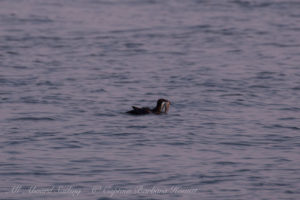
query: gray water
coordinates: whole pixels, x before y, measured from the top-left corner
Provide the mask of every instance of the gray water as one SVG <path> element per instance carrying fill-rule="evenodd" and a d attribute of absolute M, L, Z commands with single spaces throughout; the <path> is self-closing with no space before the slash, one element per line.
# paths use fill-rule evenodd
<path fill-rule="evenodd" d="M 99 199 L 194 199 L 300 199 L 300 191 L 300 0 L 185 0 L 73 0 L 0 0 L 0 199 L 21 199 L 25 200 L 52 199 Z M 133 106 L 155 106 L 157 98 L 168 98 L 172 103 L 168 115 L 131 116 L 124 113 Z"/>

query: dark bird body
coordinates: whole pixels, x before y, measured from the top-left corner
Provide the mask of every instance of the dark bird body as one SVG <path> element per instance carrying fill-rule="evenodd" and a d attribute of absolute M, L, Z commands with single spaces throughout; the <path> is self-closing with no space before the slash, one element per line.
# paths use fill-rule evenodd
<path fill-rule="evenodd" d="M 132 106 L 133 110 L 128 111 L 127 113 L 135 115 L 140 115 L 151 114 L 158 114 L 167 113 L 169 109 L 170 103 L 171 105 L 170 101 L 169 101 L 165 99 L 159 99 L 157 102 L 157 106 L 152 109 L 151 109 L 148 107 L 144 107 L 140 108 L 135 106 Z"/>

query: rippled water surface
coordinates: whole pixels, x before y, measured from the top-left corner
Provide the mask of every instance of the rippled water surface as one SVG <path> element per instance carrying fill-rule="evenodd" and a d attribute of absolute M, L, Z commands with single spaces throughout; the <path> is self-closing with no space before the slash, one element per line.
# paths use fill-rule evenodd
<path fill-rule="evenodd" d="M 300 0 L 225 0 L 219 1 L 197 0 L 71 0 L 0 0 L 0 196 L 4 199 L 83 199 L 87 200 L 124 199 L 300 199 L 300 193 L 300 24 Z M 172 103 L 169 114 L 137 117 L 124 114 L 133 106 L 155 106 L 156 100 L 161 97 L 169 99 Z"/>

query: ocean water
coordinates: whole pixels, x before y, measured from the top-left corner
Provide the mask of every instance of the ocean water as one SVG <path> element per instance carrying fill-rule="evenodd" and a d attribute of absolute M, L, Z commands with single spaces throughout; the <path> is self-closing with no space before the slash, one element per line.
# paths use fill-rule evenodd
<path fill-rule="evenodd" d="M 185 200 L 212 199 L 300 199 L 300 1 L 296 0 L 135 0 L 0 0 L 0 197 L 7 200 L 74 199 L 96 200 L 139 199 L 181 199 Z M 125 114 L 133 106 L 154 106 L 158 98 L 168 98 L 172 103 L 169 113 L 165 115 L 133 116 Z"/>

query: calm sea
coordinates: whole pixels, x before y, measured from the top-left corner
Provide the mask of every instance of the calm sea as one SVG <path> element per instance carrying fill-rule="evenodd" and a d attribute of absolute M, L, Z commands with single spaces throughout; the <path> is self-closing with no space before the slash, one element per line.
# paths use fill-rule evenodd
<path fill-rule="evenodd" d="M 7 200 L 46 200 L 55 199 L 66 200 L 171 199 L 185 200 L 248 199 L 300 199 L 300 0 L 71 0 L 0 0 L 0 198 Z M 158 98 L 168 98 L 172 103 L 169 113 L 165 115 L 131 116 L 124 113 L 133 105 L 154 107 Z"/>

